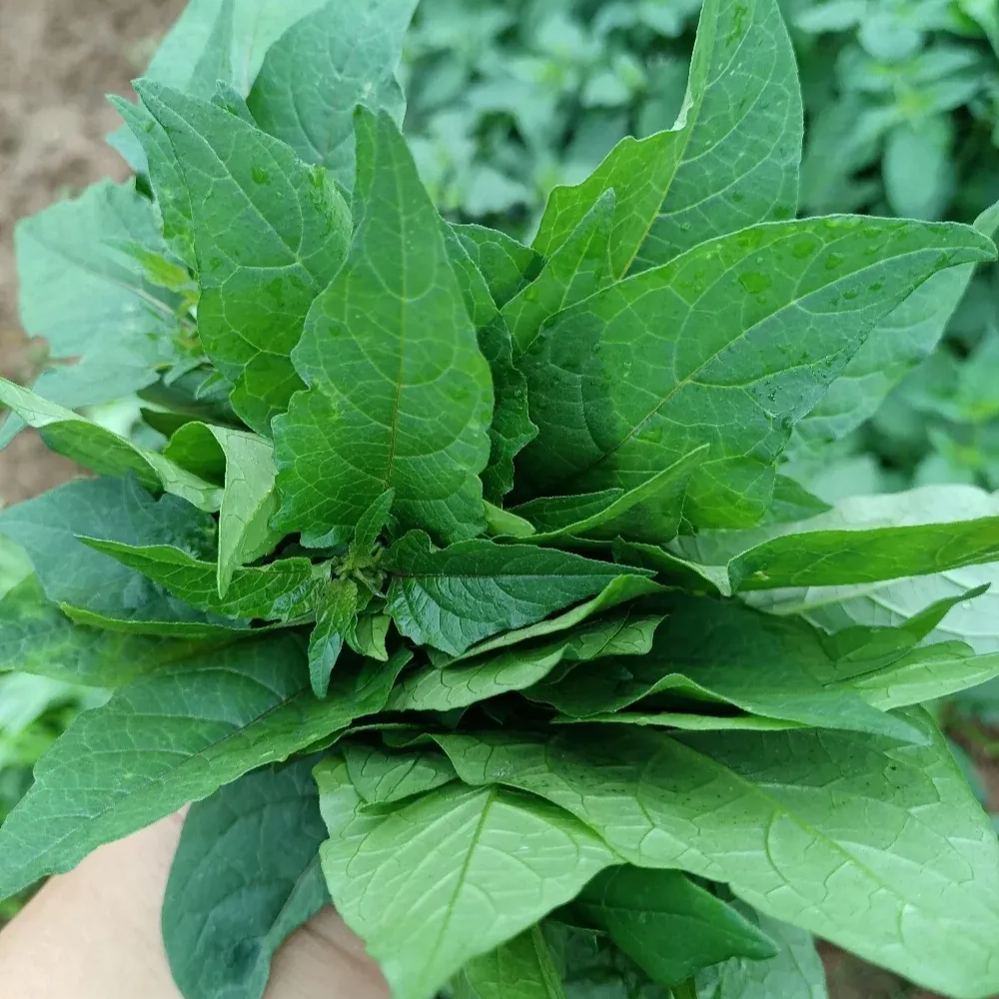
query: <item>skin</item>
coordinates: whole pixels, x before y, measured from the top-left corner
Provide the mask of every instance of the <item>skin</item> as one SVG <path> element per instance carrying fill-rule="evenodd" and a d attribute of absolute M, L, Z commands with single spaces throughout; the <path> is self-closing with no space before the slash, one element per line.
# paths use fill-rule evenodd
<path fill-rule="evenodd" d="M 0 992 L 21 999 L 136 999 L 183 999 L 171 979 L 160 937 L 159 912 L 170 864 L 182 824 L 181 816 L 172 816 L 131 837 L 99 849 L 71 873 L 51 879 L 15 920 L 0 933 Z M 265 999 L 388 999 L 389 992 L 376 966 L 366 956 L 361 943 L 329 908 L 292 936 L 276 955 Z"/>

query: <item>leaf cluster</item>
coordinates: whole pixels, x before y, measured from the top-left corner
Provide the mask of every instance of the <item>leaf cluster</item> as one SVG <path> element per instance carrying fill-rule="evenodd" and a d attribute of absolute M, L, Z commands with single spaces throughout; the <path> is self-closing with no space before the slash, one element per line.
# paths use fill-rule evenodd
<path fill-rule="evenodd" d="M 788 449 L 847 431 L 847 401 L 932 296 L 941 330 L 978 264 L 995 260 L 994 210 L 972 225 L 847 215 L 797 218 L 803 115 L 793 50 L 776 0 L 708 0 L 702 9 L 682 111 L 671 128 L 621 140 L 580 184 L 553 189 L 531 246 L 502 231 L 444 220 L 399 129 L 405 107 L 396 72 L 415 0 L 281 3 L 193 0 L 121 112 L 131 132 L 115 137 L 138 171 L 134 183 L 103 185 L 20 226 L 25 323 L 80 358 L 27 388 L 0 381 L 0 400 L 55 449 L 98 473 L 0 513 L 0 534 L 23 553 L 24 569 L 0 597 L 0 670 L 112 689 L 108 702 L 80 715 L 37 765 L 33 787 L 0 827 L 0 896 L 8 896 L 192 801 L 164 905 L 164 938 L 184 996 L 262 996 L 273 951 L 330 898 L 381 966 L 396 999 L 429 999 L 443 989 L 462 999 L 585 999 L 596 995 L 822 997 L 825 988 L 811 933 L 959 999 L 985 997 L 998 989 L 999 844 L 926 704 L 999 676 L 999 653 L 970 621 L 989 612 L 988 580 L 965 584 L 999 560 L 996 498 L 969 486 L 829 506 L 786 474 Z M 108 386 L 142 395 L 144 432 L 123 435 L 86 415 Z M 85 379 L 108 345 L 109 383 Z"/>

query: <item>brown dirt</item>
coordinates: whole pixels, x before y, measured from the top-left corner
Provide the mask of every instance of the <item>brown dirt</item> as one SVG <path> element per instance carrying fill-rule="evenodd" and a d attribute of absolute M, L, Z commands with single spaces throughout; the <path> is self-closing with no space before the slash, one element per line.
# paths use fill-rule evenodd
<path fill-rule="evenodd" d="M 30 375 L 37 358 L 39 344 L 29 349 L 17 321 L 12 233 L 16 219 L 39 210 L 66 193 L 78 191 L 101 177 L 123 177 L 127 171 L 115 152 L 103 143 L 103 136 L 117 126 L 116 114 L 103 97 L 107 93 L 129 93 L 129 81 L 140 72 L 158 37 L 183 6 L 183 0 L 0 0 L 0 239 L 0 374 L 22 379 Z M 41 492 L 73 474 L 72 464 L 49 453 L 34 435 L 24 434 L 0 456 L 0 506 Z"/>

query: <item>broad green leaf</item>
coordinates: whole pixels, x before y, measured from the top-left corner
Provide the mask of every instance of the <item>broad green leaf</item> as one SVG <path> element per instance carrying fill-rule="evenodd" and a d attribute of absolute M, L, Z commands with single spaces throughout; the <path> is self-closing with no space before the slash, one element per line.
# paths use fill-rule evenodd
<path fill-rule="evenodd" d="M 406 104 L 395 76 L 404 37 L 418 0 L 333 0 L 298 22 L 270 48 L 248 98 L 248 107 L 261 128 L 287 143 L 304 160 L 324 165 L 345 189 L 354 184 L 355 168 L 353 114 L 356 105 L 364 105 L 373 111 L 386 110 L 399 120 Z"/>
<path fill-rule="evenodd" d="M 490 952 L 467 963 L 457 979 L 456 999 L 565 999 L 562 978 L 541 928 L 535 926 Z"/>
<path fill-rule="evenodd" d="M 515 508 L 512 512 L 534 524 L 538 532 L 525 539 L 535 543 L 546 543 L 574 537 L 581 537 L 612 541 L 620 537 L 640 541 L 664 542 L 678 533 L 681 522 L 686 485 L 692 472 L 707 453 L 707 446 L 703 446 L 652 476 L 645 482 L 631 490 L 615 489 L 587 495 L 535 499 Z"/>
<path fill-rule="evenodd" d="M 672 604 L 648 655 L 603 659 L 579 665 L 564 675 L 531 688 L 526 696 L 551 704 L 565 714 L 579 719 L 616 711 L 635 705 L 646 713 L 654 708 L 681 713 L 689 700 L 707 705 L 702 711 L 730 706 L 762 717 L 834 729 L 843 729 L 887 735 L 902 740 L 922 738 L 921 730 L 901 717 L 879 711 L 846 685 L 834 685 L 836 669 L 819 633 L 804 623 L 760 614 L 735 604 L 681 597 Z"/>
<path fill-rule="evenodd" d="M 305 616 L 312 610 L 323 567 L 314 565 L 306 558 L 283 558 L 261 567 L 236 569 L 225 597 L 218 596 L 216 563 L 195 559 L 180 548 L 169 545 L 133 545 L 81 535 L 80 540 L 89 547 L 140 573 L 181 600 L 201 610 L 226 617 L 289 621 Z"/>
<path fill-rule="evenodd" d="M 189 422 L 172 436 L 164 455 L 185 466 L 185 458 L 204 466 L 206 476 L 217 481 L 220 470 L 224 484 L 219 515 L 217 581 L 219 597 L 225 596 L 235 570 L 270 552 L 283 535 L 270 529 L 269 522 L 278 505 L 275 487 L 276 472 L 272 444 L 253 434 L 198 422 Z"/>
<path fill-rule="evenodd" d="M 615 576 L 642 575 L 641 570 L 634 570 L 564 552 L 527 545 L 502 545 L 486 540 L 464 541 L 441 550 L 434 549 L 426 535 L 414 531 L 391 547 L 379 565 L 390 574 L 387 609 L 402 634 L 421 645 L 430 645 L 452 655 L 459 655 L 490 635 L 536 623 L 550 613 L 599 593 Z"/>
<path fill-rule="evenodd" d="M 394 498 L 394 491 L 389 489 L 374 500 L 358 521 L 350 548 L 351 557 L 355 560 L 368 558 L 374 550 L 383 531 L 388 526 Z"/>
<path fill-rule="evenodd" d="M 676 871 L 649 871 L 628 865 L 606 870 L 597 876 L 572 903 L 571 913 L 586 920 L 586 924 L 608 933 L 616 945 L 633 960 L 656 982 L 665 987 L 680 985 L 702 968 L 734 958 L 747 958 L 753 961 L 774 957 L 777 952 L 772 941 L 738 911 Z"/>
<path fill-rule="evenodd" d="M 614 556 L 616 560 L 652 570 L 667 584 L 679 585 L 691 592 L 731 596 L 727 566 L 707 565 L 684 558 L 661 546 L 619 540 L 613 546 Z"/>
<path fill-rule="evenodd" d="M 193 324 L 182 313 L 182 297 L 149 282 L 139 261 L 119 247 L 124 240 L 162 255 L 167 251 L 157 227 L 151 204 L 131 184 L 115 185 L 104 181 L 87 189 L 78 199 L 57 204 L 19 223 L 15 233 L 21 325 L 30 336 L 46 338 L 51 359 L 66 362 L 45 372 L 35 386 L 41 396 L 71 408 L 114 401 L 154 382 L 157 367 L 170 365 L 178 353 L 177 341 L 189 334 Z M 23 424 L 8 418 L 0 438 L 5 443 Z"/>
<path fill-rule="evenodd" d="M 166 545 L 201 556 L 214 554 L 214 525 L 210 517 L 175 497 L 166 496 L 156 501 L 131 480 L 101 479 L 70 482 L 37 498 L 0 511 L 0 532 L 26 550 L 48 599 L 54 603 L 125 623 L 189 626 L 197 630 L 216 621 L 197 612 L 139 574 L 78 541 L 78 536 L 103 535 L 128 546 Z"/>
<path fill-rule="evenodd" d="M 536 279 L 524 288 L 503 307 L 502 313 L 511 331 L 516 351 L 519 355 L 530 349 L 544 323 L 559 312 L 598 291 L 612 280 L 610 235 L 615 213 L 615 195 L 612 189 L 602 195 L 573 231 L 550 257 Z"/>
<path fill-rule="evenodd" d="M 164 130 L 179 163 L 188 198 L 201 295 L 198 311 L 200 341 L 222 375 L 235 384 L 231 401 L 242 418 L 257 431 L 268 436 L 272 417 L 286 408 L 289 398 L 300 385 L 289 356 L 300 336 L 310 305 L 338 271 L 346 252 L 350 228 L 348 208 L 328 177 L 298 160 L 287 146 L 214 105 L 148 81 L 136 85 L 145 106 Z"/>
<path fill-rule="evenodd" d="M 286 938 L 327 903 L 328 897 L 317 853 L 326 833 L 311 772 L 314 760 L 306 759 L 284 766 L 270 766 L 251 772 L 192 806 L 188 813 L 167 884 L 162 913 L 163 938 L 173 977 L 187 999 L 262 999 L 273 954 Z"/>
<path fill-rule="evenodd" d="M 444 668 L 428 665 L 407 673 L 392 693 L 388 708 L 399 711 L 448 711 L 511 692 L 528 688 L 540 682 L 561 666 L 605 656 L 645 655 L 652 648 L 652 636 L 662 616 L 645 616 L 637 614 L 617 614 L 606 619 L 597 619 L 549 641 L 529 646 L 512 646 L 496 654 L 458 661 Z"/>
<path fill-rule="evenodd" d="M 615 860 L 614 854 L 582 823 L 550 804 L 497 787 L 469 788 L 454 782 L 383 812 L 366 812 L 342 760 L 332 759 L 316 768 L 321 807 L 331 835 L 321 851 L 323 869 L 340 914 L 365 943 L 368 953 L 379 962 L 395 999 L 429 999 L 463 964 L 519 934 L 553 909 L 572 898 L 591 877 Z"/>
<path fill-rule="evenodd" d="M 353 633 L 361 604 L 357 583 L 348 578 L 334 580 L 318 593 L 310 593 L 310 600 L 316 603 L 316 625 L 310 637 L 309 652 L 309 671 L 313 693 L 320 698 L 326 697 L 332 672 L 348 638 Z M 287 560 L 282 560 L 274 564 L 280 565 L 285 564 Z M 356 639 L 350 643 L 352 647 L 356 645 Z"/>
<path fill-rule="evenodd" d="M 840 439 L 869 419 L 907 371 L 930 354 L 937 345 L 952 315 L 964 296 L 974 271 L 974 264 L 939 272 L 917 289 L 878 324 L 860 349 L 815 408 L 796 427 L 796 434 L 804 444 Z M 974 226 L 987 237 L 995 238 L 999 216 L 993 207 L 978 217 Z"/>
<path fill-rule="evenodd" d="M 501 309 L 514 297 L 523 286 L 536 278 L 544 263 L 543 258 L 534 250 L 525 246 L 503 232 L 478 225 L 454 225 L 453 230 L 458 236 L 467 252 L 485 279 L 496 306 Z"/>
<path fill-rule="evenodd" d="M 778 945 L 778 954 L 766 960 L 736 958 L 704 969 L 696 975 L 697 999 L 828 999 L 824 969 L 813 940 L 808 932 L 759 914 L 744 904 L 736 903 L 735 908 Z"/>
<path fill-rule="evenodd" d="M 541 334 L 537 352 L 524 358 L 533 418 L 541 434 L 525 451 L 519 464 L 536 492 L 584 492 L 616 487 L 631 488 L 704 443 L 711 443 L 711 454 L 691 480 L 686 514 L 695 526 L 741 526 L 761 519 L 774 489 L 774 463 L 788 441 L 792 425 L 813 407 L 879 319 L 937 270 L 994 256 L 993 244 L 970 227 L 850 217 L 762 225 L 697 246 L 668 264 L 617 284 L 570 309 Z"/>
<path fill-rule="evenodd" d="M 703 7 L 692 61 L 687 96 L 674 129 L 642 140 L 626 137 L 587 180 L 575 187 L 558 188 L 551 194 L 534 248 L 550 257 L 606 190 L 616 191 L 618 208 L 611 243 L 614 275 L 623 276 L 637 259 L 642 268 L 662 264 L 678 253 L 710 238 L 765 221 L 791 218 L 797 208 L 797 176 L 802 137 L 802 110 L 793 53 L 775 0 L 746 0 L 738 3 L 710 0 Z"/>
<path fill-rule="evenodd" d="M 901 494 L 847 499 L 826 514 L 792 525 L 782 525 L 773 532 L 779 535 L 741 552 L 728 565 L 733 590 L 756 590 L 789 587 L 861 584 L 941 572 L 999 560 L 999 502 L 978 490 L 961 486 L 930 487 Z M 968 516 L 971 508 L 981 511 L 978 516 Z"/>
<path fill-rule="evenodd" d="M 457 779 L 453 767 L 440 752 L 428 747 L 390 752 L 382 748 L 346 741 L 341 748 L 349 778 L 356 792 L 369 804 L 389 804 L 424 794 Z"/>
<path fill-rule="evenodd" d="M 17 671 L 82 685 L 105 688 L 118 687 L 144 673 L 191 654 L 198 646 L 197 642 L 108 631 L 75 624 L 47 599 L 38 579 L 31 575 L 0 598 L 0 672 Z"/>
<path fill-rule="evenodd" d="M 993 827 L 977 804 L 945 741 L 925 714 L 911 713 L 908 720 L 925 728 L 928 745 L 902 745 L 856 733 L 824 731 L 689 734 L 678 740 L 650 730 L 619 732 L 614 740 L 596 740 L 578 731 L 548 739 L 510 731 L 437 737 L 465 783 L 514 786 L 545 797 L 578 816 L 636 866 L 676 868 L 731 885 L 733 891 L 763 913 L 803 927 L 930 988 L 970 999 L 992 994 L 999 986 L 999 961 L 994 946 L 999 918 L 999 848 Z"/>
<path fill-rule="evenodd" d="M 39 430 L 47 445 L 54 451 L 63 455 L 101 475 L 122 476 L 132 473 L 142 485 L 151 491 L 165 491 L 186 500 L 202 511 L 217 511 L 223 499 L 220 490 L 158 453 L 139 447 L 126 438 L 98 424 L 5 379 L 0 377 L 0 403 L 10 407 L 27 425 Z"/>
<path fill-rule="evenodd" d="M 115 694 L 104 707 L 81 714 L 35 769 L 35 784 L 0 829 L 0 897 L 6 897 L 47 874 L 68 870 L 99 845 L 135 831 L 193 801 L 200 800 L 249 771 L 288 756 L 346 728 L 355 718 L 381 710 L 404 658 L 392 664 L 356 664 L 336 676 L 329 697 L 321 702 L 311 695 L 302 645 L 292 636 L 279 636 L 233 645 L 221 652 L 204 652 L 144 676 Z"/>
<path fill-rule="evenodd" d="M 464 297 L 469 316 L 476 328 L 479 347 L 490 367 L 494 390 L 494 409 L 490 429 L 490 459 L 481 475 L 485 497 L 499 502 L 514 486 L 514 459 L 537 434 L 537 429 L 529 417 L 526 383 L 524 376 L 514 364 L 511 333 L 495 302 L 489 286 L 465 245 L 453 228 L 444 225 L 445 240 L 452 266 Z"/>
<path fill-rule="evenodd" d="M 297 370 L 312 388 L 295 396 L 290 410 L 275 423 L 278 481 L 283 503 L 276 522 L 285 529 L 302 531 L 305 543 L 320 544 L 351 531 L 368 505 L 388 488 L 395 489 L 394 513 L 403 527 L 423 526 L 441 539 L 468 538 L 483 529 L 482 488 L 478 475 L 489 458 L 488 428 L 493 401 L 489 370 L 480 350 L 447 254 L 436 211 L 419 182 L 410 154 L 390 117 L 357 111 L 358 180 L 355 189 L 355 236 L 345 265 L 311 310 L 303 338 L 293 354 Z"/>

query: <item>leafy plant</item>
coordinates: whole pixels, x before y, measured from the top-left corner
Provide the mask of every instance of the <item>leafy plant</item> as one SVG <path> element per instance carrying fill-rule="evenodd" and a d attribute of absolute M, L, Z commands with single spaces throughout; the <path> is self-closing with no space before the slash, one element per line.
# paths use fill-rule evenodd
<path fill-rule="evenodd" d="M 80 360 L 41 378 L 33 391 L 2 382 L 0 398 L 52 446 L 99 473 L 0 513 L 0 529 L 32 565 L 0 601 L 3 669 L 114 689 L 108 703 L 82 714 L 36 767 L 35 784 L 0 829 L 0 897 L 74 865 L 90 851 L 192 802 L 164 905 L 164 935 L 175 977 L 186 997 L 261 996 L 275 947 L 330 898 L 382 967 L 396 999 L 625 996 L 824 996 L 813 932 L 951 997 L 984 997 L 999 989 L 999 842 L 925 704 L 999 675 L 999 654 L 979 642 L 999 545 L 996 499 L 967 486 L 829 507 L 784 473 L 787 447 L 835 428 L 871 357 L 887 352 L 931 296 L 939 330 L 979 264 L 995 259 L 993 211 L 972 225 L 842 215 L 795 220 L 803 118 L 793 51 L 775 0 L 705 3 L 682 114 L 672 129 L 621 141 L 580 185 L 554 189 L 531 247 L 500 231 L 444 221 L 397 126 L 404 106 L 394 73 L 415 0 L 277 3 L 192 2 L 122 112 L 132 131 L 115 139 L 141 173 L 133 184 L 99 186 L 19 227 L 25 323 Z M 77 412 L 110 389 L 84 374 L 104 363 L 117 390 L 141 393 L 147 432 L 125 437 Z M 904 593 L 889 621 L 876 612 L 886 592 Z"/>

